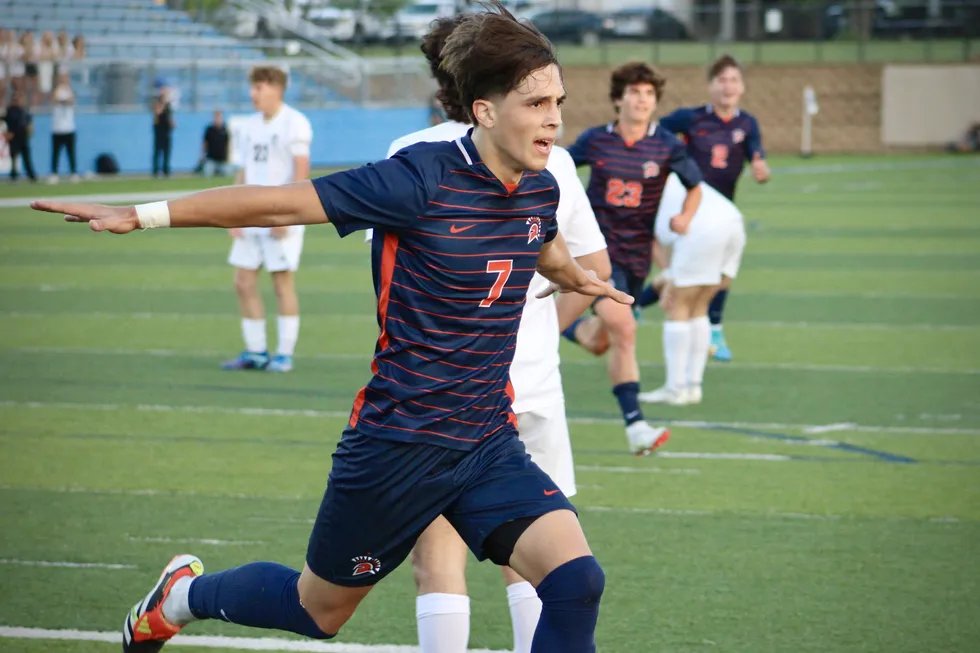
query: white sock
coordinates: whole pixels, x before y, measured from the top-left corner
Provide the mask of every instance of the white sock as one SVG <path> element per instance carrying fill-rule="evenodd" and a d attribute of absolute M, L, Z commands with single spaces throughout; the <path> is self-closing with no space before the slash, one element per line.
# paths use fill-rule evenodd
<path fill-rule="evenodd" d="M 687 372 L 688 378 L 688 385 L 693 387 L 702 385 L 704 371 L 708 357 L 711 335 L 711 326 L 707 315 L 689 320 L 691 336 L 690 353 Z"/>
<path fill-rule="evenodd" d="M 686 387 L 688 380 L 687 366 L 690 355 L 691 333 L 689 321 L 664 321 L 663 326 L 663 340 L 664 358 L 666 366 L 666 386 L 673 391 L 679 391 Z"/>
<path fill-rule="evenodd" d="M 279 315 L 277 323 L 278 329 L 278 348 L 277 353 L 283 355 L 292 356 L 297 342 L 300 324 L 300 319 L 299 315 L 289 316 Z"/>
<path fill-rule="evenodd" d="M 266 325 L 264 319 L 258 319 L 242 318 L 241 323 L 242 333 L 246 350 L 250 352 L 267 352 L 266 335 Z"/>
<path fill-rule="evenodd" d="M 511 617 L 514 642 L 514 653 L 530 653 L 533 638 L 542 608 L 542 604 L 533 586 L 529 582 L 523 581 L 509 585 L 506 588 Z"/>
<path fill-rule="evenodd" d="M 429 593 L 418 596 L 416 600 L 416 613 L 418 636 L 421 653 L 467 653 L 470 624 L 470 598 L 466 595 L 439 593 Z"/>
<path fill-rule="evenodd" d="M 189 591 L 193 578 L 186 576 L 177 580 L 172 587 L 162 608 L 164 618 L 169 622 L 175 625 L 182 626 L 198 619 L 191 612 L 189 605 Z"/>

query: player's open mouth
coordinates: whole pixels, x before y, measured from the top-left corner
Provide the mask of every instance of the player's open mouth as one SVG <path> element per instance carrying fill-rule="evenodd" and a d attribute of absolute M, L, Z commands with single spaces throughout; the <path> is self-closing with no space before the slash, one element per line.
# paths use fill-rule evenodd
<path fill-rule="evenodd" d="M 551 149 L 554 142 L 554 139 L 536 139 L 534 142 L 534 146 L 539 153 L 546 155 L 550 154 Z"/>

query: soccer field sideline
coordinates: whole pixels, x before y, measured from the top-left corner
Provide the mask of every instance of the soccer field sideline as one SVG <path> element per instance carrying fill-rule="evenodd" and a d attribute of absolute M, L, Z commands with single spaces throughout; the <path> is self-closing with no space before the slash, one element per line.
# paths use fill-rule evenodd
<path fill-rule="evenodd" d="M 168 647 L 185 647 L 212 648 L 255 651 L 331 653 L 418 653 L 419 647 L 404 645 L 342 643 L 288 640 L 274 637 L 258 638 L 215 636 L 178 635 L 166 643 Z M 0 626 L 0 639 L 16 640 L 20 639 L 43 640 L 91 641 L 118 644 L 122 641 L 121 632 L 47 629 Z M 469 649 L 467 653 L 506 653 L 506 651 L 491 649 Z"/>

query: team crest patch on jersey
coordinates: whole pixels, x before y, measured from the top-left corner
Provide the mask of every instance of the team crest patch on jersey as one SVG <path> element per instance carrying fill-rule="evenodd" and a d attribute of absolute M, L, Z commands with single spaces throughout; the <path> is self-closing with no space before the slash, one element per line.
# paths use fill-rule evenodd
<path fill-rule="evenodd" d="M 643 174 L 644 178 L 650 178 L 657 177 L 660 173 L 660 168 L 658 164 L 654 161 L 648 161 L 642 164 Z"/>
<path fill-rule="evenodd" d="M 351 558 L 354 565 L 352 575 L 354 577 L 367 574 L 374 575 L 380 571 L 381 567 L 381 562 L 377 558 L 362 555 Z"/>
<path fill-rule="evenodd" d="M 527 243 L 529 244 L 540 239 L 541 237 L 541 217 L 533 216 L 528 218 L 526 222 L 529 226 L 528 237 Z"/>
<path fill-rule="evenodd" d="M 743 129 L 734 129 L 732 132 L 732 141 L 735 145 L 744 141 L 746 135 Z"/>

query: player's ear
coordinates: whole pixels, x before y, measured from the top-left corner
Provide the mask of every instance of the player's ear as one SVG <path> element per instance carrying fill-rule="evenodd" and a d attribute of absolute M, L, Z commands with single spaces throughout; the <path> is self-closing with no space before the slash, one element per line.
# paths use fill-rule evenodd
<path fill-rule="evenodd" d="M 493 128 L 496 121 L 496 113 L 492 102 L 485 99 L 478 99 L 473 102 L 472 108 L 472 112 L 474 119 L 478 125 L 487 128 Z"/>

